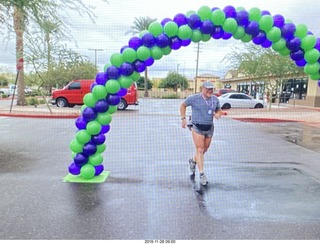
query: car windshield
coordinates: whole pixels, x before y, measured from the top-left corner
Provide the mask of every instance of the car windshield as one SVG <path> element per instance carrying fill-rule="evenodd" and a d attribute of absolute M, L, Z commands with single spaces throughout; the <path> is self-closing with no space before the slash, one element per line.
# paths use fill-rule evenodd
<path fill-rule="evenodd" d="M 220 96 L 221 97 L 223 98 L 228 96 L 230 94 L 226 93 Z"/>

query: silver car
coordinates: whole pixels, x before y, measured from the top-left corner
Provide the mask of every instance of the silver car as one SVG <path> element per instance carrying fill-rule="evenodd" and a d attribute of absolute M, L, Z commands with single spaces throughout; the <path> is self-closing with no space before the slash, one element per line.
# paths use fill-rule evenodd
<path fill-rule="evenodd" d="M 219 97 L 218 98 L 220 102 L 220 105 L 222 109 L 239 108 L 264 108 L 264 105 L 263 100 L 261 100 L 255 99 L 245 94 L 241 93 L 227 93 L 223 95 L 222 95 Z"/>

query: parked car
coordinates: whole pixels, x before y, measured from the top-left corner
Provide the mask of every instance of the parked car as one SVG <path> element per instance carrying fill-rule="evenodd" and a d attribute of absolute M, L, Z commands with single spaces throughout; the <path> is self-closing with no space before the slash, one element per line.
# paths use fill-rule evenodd
<path fill-rule="evenodd" d="M 222 95 L 227 93 L 236 92 L 236 91 L 232 89 L 228 89 L 224 88 L 226 89 L 219 89 L 214 92 L 214 95 L 218 97 Z"/>
<path fill-rule="evenodd" d="M 0 94 L 4 94 L 8 96 L 14 95 L 13 94 L 13 92 L 16 96 L 18 93 L 18 89 L 15 85 L 11 84 L 13 85 L 10 85 L 6 88 L 0 88 Z M 33 90 L 28 87 L 25 88 L 25 93 L 27 94 L 31 94 Z"/>
<path fill-rule="evenodd" d="M 255 99 L 245 94 L 241 93 L 227 93 L 223 95 L 222 95 L 219 97 L 218 98 L 222 109 L 239 108 L 263 108 L 264 106 L 264 104 L 262 100 Z"/>
<path fill-rule="evenodd" d="M 62 89 L 54 90 L 52 93 L 51 103 L 60 107 L 72 107 L 76 105 L 83 105 L 83 99 L 86 94 L 90 92 L 90 87 L 96 80 L 75 80 L 72 81 Z M 133 83 L 127 90 L 127 94 L 121 98 L 120 102 L 118 105 L 118 109 L 121 110 L 127 109 L 128 105 L 138 105 L 138 93 L 136 83 Z"/>

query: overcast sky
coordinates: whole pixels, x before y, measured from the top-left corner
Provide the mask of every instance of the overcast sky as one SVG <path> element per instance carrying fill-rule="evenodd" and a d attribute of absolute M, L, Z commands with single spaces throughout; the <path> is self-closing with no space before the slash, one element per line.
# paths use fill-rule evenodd
<path fill-rule="evenodd" d="M 132 35 L 124 35 L 130 29 L 135 17 L 148 17 L 156 18 L 159 23 L 165 18 L 172 18 L 179 13 L 186 13 L 190 10 L 197 11 L 201 6 L 218 7 L 222 9 L 227 5 L 231 5 L 235 7 L 243 7 L 247 10 L 256 6 L 261 10 L 267 10 L 271 12 L 271 15 L 280 14 L 286 18 L 292 20 L 294 24 L 306 24 L 309 30 L 312 31 L 318 38 L 320 31 L 320 3 L 316 0 L 292 0 L 288 1 L 270 0 L 230 0 L 226 1 L 200 0 L 160 0 L 155 1 L 151 0 L 147 1 L 137 0 L 132 1 L 126 0 L 108 0 L 109 4 L 98 0 L 83 0 L 84 2 L 96 7 L 94 11 L 97 17 L 94 24 L 87 18 L 72 14 L 74 26 L 71 33 L 77 42 L 77 46 L 73 43 L 68 44 L 69 47 L 82 54 L 88 56 L 93 63 L 95 62 L 95 52 L 88 49 L 104 49 L 97 52 L 97 60 L 98 68 L 102 71 L 104 65 L 109 62 L 110 56 L 114 53 L 118 53 L 123 46 L 127 44 Z M 191 43 L 188 47 L 183 47 L 177 50 L 157 61 L 149 68 L 149 73 L 151 77 L 165 76 L 168 71 L 176 71 L 178 66 L 178 72 L 191 78 L 195 76 L 196 70 L 196 44 Z M 223 57 L 232 50 L 231 48 L 242 42 L 231 39 L 227 40 L 217 40 L 213 39 L 208 42 L 201 44 L 199 63 L 199 74 L 204 73 L 210 73 L 220 76 L 224 66 L 222 62 Z M 15 53 L 14 48 L 14 39 L 11 44 L 6 47 L 2 44 L 0 51 L 0 66 L 5 66 L 11 69 L 15 67 L 14 62 Z"/>

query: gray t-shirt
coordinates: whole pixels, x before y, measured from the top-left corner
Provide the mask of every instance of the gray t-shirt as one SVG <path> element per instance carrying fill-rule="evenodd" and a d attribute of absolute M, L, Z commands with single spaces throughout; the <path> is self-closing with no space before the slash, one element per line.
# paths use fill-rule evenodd
<path fill-rule="evenodd" d="M 183 103 L 187 106 L 191 106 L 192 110 L 192 123 L 197 124 L 213 124 L 213 118 L 215 111 L 220 110 L 220 105 L 219 101 L 217 97 L 213 95 L 208 99 L 204 99 L 204 98 L 200 92 L 200 94 L 196 94 L 188 96 Z"/>

